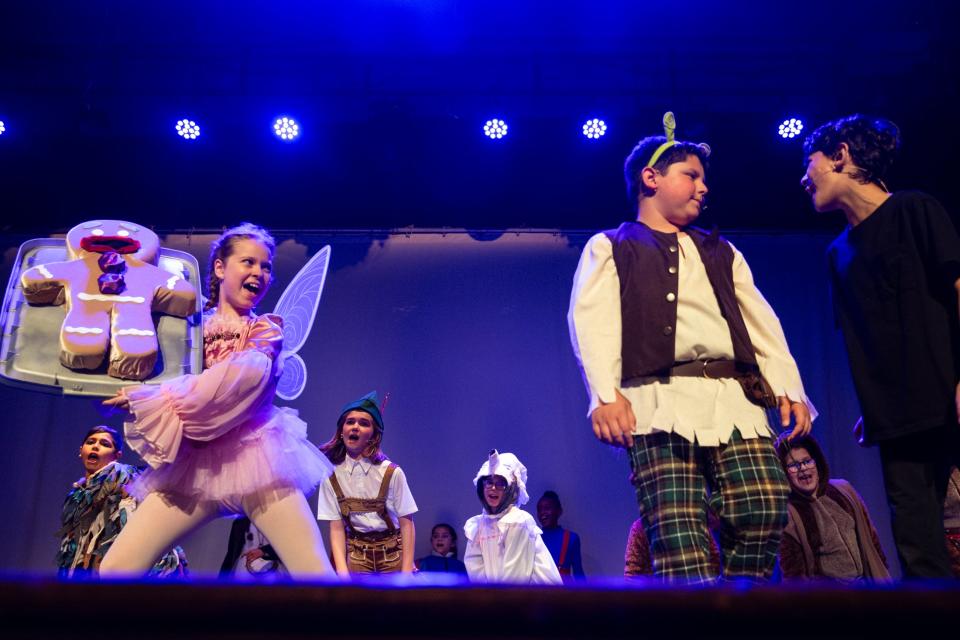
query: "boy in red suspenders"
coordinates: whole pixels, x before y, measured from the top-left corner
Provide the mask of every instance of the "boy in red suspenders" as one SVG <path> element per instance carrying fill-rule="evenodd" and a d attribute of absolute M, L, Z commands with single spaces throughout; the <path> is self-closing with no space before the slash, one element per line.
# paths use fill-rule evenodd
<path fill-rule="evenodd" d="M 582 564 L 580 539 L 577 534 L 560 526 L 558 521 L 563 512 L 558 493 L 548 489 L 537 502 L 537 516 L 542 528 L 542 538 L 555 561 L 562 578 L 566 582 L 576 579 L 585 579 Z"/>

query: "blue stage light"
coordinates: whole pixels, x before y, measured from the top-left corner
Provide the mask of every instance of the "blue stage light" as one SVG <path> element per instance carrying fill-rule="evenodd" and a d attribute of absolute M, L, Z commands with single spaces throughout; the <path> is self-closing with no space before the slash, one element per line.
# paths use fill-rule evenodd
<path fill-rule="evenodd" d="M 505 121 L 494 118 L 486 122 L 484 126 L 484 134 L 491 139 L 500 139 L 506 136 L 508 131 L 508 127 Z"/>
<path fill-rule="evenodd" d="M 274 133 L 280 138 L 285 141 L 291 141 L 299 136 L 299 126 L 293 118 L 286 117 L 282 117 L 277 119 L 274 125 Z"/>
<path fill-rule="evenodd" d="M 785 139 L 791 139 L 800 134 L 803 129 L 803 123 L 800 119 L 794 118 L 786 119 L 779 125 L 778 134 Z"/>
<path fill-rule="evenodd" d="M 2 135 L 5 131 L 5 126 L 3 121 L 0 121 L 0 135 Z"/>
<path fill-rule="evenodd" d="M 176 130 L 179 136 L 180 136 L 186 140 L 194 140 L 200 136 L 200 128 L 195 121 L 187 119 L 180 119 L 176 125 Z"/>
<path fill-rule="evenodd" d="M 595 140 L 606 134 L 607 126 L 604 121 L 596 118 L 588 119 L 582 128 L 583 135 L 590 139 Z"/>

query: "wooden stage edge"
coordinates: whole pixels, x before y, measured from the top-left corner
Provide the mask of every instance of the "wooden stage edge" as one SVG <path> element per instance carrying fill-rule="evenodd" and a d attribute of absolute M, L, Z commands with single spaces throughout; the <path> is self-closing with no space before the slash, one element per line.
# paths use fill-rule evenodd
<path fill-rule="evenodd" d="M 572 587 L 476 586 L 414 577 L 403 580 L 359 580 L 349 583 L 277 583 L 268 585 L 196 580 L 177 582 L 141 581 L 67 582 L 45 577 L 5 576 L 0 577 L 0 626 L 4 638 L 122 637 L 127 638 L 367 638 L 390 637 L 431 638 L 670 638 L 809 638 L 901 638 L 919 640 L 926 635 L 955 636 L 960 616 L 960 582 L 922 582 L 882 587 L 847 587 L 830 584 L 755 586 L 732 584 L 710 588 L 668 587 L 655 582 L 627 586 L 623 581 L 594 582 Z"/>

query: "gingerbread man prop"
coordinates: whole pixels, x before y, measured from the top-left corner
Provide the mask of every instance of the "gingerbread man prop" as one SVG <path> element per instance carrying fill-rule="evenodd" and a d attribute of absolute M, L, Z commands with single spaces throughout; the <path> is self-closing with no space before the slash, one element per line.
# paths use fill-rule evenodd
<path fill-rule="evenodd" d="M 24 296 L 31 304 L 66 304 L 67 313 L 60 332 L 60 361 L 65 367 L 82 370 L 98 369 L 109 351 L 108 374 L 116 378 L 142 380 L 153 371 L 158 356 L 158 345 L 152 313 L 161 313 L 184 317 L 196 312 L 197 296 L 195 288 L 180 276 L 156 267 L 160 246 L 158 236 L 151 230 L 129 222 L 114 220 L 96 220 L 79 224 L 68 232 L 66 239 L 69 260 L 39 265 L 24 272 L 21 277 Z"/>

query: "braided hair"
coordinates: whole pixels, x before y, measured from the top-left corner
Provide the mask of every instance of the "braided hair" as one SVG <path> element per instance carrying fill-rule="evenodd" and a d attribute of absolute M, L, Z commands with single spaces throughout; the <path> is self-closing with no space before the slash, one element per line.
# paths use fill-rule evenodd
<path fill-rule="evenodd" d="M 250 239 L 259 241 L 265 245 L 272 256 L 275 252 L 276 246 L 274 239 L 263 227 L 246 222 L 225 230 L 218 239 L 212 243 L 208 264 L 208 280 L 207 284 L 208 298 L 204 307 L 205 311 L 216 307 L 219 302 L 220 279 L 216 275 L 214 266 L 218 259 L 225 264 L 229 256 L 233 254 L 236 243 L 245 239 Z"/>

